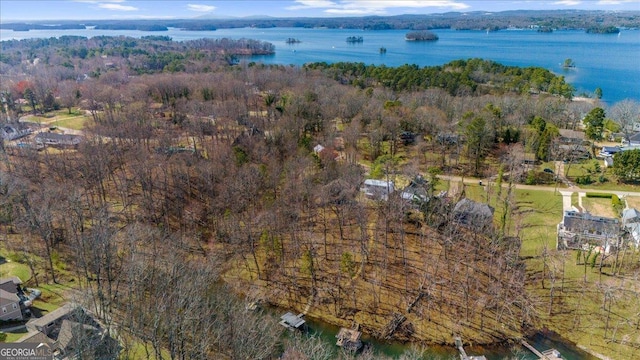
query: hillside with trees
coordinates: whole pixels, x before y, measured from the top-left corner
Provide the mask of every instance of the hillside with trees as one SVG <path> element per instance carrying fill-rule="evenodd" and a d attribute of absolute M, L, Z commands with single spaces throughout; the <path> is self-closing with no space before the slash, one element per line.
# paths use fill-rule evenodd
<path fill-rule="evenodd" d="M 611 274 L 610 289 L 585 274 L 584 283 L 566 282 L 560 272 L 560 252 L 532 253 L 523 236 L 538 228 L 526 219 L 550 214 L 554 205 L 538 208 L 517 201 L 514 184 L 528 177 L 522 165 L 527 153 L 545 161 L 551 158 L 560 129 L 577 129 L 587 112 L 599 113 L 590 102 L 571 102 L 573 88 L 561 78 L 541 68 L 515 68 L 480 59 L 460 60 L 434 67 L 405 66 L 394 68 L 357 63 L 309 64 L 304 67 L 269 65 L 233 59 L 230 55 L 270 51 L 270 44 L 247 40 L 196 40 L 182 43 L 156 36 L 147 38 L 72 37 L 2 42 L 2 122 L 44 133 L 61 131 L 48 116 L 72 113 L 82 119 L 82 142 L 75 147 L 38 149 L 28 138 L 2 142 L 0 169 L 0 225 L 5 235 L 1 249 L 32 267 L 32 281 L 58 286 L 65 297 L 83 302 L 122 338 L 123 355 L 143 346 L 148 356 L 178 358 L 272 358 L 351 357 L 308 339 L 284 336 L 269 307 L 297 311 L 339 326 L 357 325 L 372 337 L 428 344 L 451 344 L 455 333 L 475 344 L 512 343 L 546 326 L 557 329 L 552 313 L 593 320 L 571 304 L 580 296 L 606 301 L 604 309 L 621 315 L 603 325 L 573 324 L 572 332 L 605 331 L 604 341 L 626 342 L 617 349 L 597 349 L 613 356 L 634 352 L 640 342 L 633 338 L 639 318 L 625 309 L 638 308 L 637 281 L 625 282 L 638 272 L 638 253 L 630 251 Z M 453 215 L 456 203 L 480 187 L 445 185 L 438 174 L 487 177 L 500 173 L 499 185 L 482 196 L 496 208 L 496 216 L 481 228 L 475 218 L 466 223 Z M 409 202 L 397 192 L 385 201 L 365 197 L 359 189 L 366 178 L 418 184 L 430 200 Z M 246 303 L 263 303 L 267 311 L 246 311 Z M 360 358 L 380 358 L 367 351 Z"/>
<path fill-rule="evenodd" d="M 531 10 L 529 11 L 514 11 L 492 12 L 481 11 L 471 12 L 453 12 L 433 14 L 385 16 L 300 18 L 277 18 L 265 16 L 261 18 L 200 19 L 140 20 L 102 20 L 62 21 L 54 26 L 59 29 L 83 28 L 87 26 L 94 26 L 99 29 L 136 30 L 147 31 L 166 31 L 169 27 L 195 31 L 214 31 L 218 29 L 251 27 L 260 28 L 285 27 L 312 28 L 322 27 L 335 29 L 340 28 L 372 30 L 388 30 L 392 29 L 407 30 L 448 29 L 494 31 L 512 28 L 578 29 L 583 30 L 590 29 L 598 31 L 602 29 L 634 28 L 640 27 L 640 11 L 617 11 L 613 12 L 590 10 Z M 47 28 L 51 28 L 51 24 L 35 22 L 31 23 L 0 23 L 0 28 L 24 31 Z"/>

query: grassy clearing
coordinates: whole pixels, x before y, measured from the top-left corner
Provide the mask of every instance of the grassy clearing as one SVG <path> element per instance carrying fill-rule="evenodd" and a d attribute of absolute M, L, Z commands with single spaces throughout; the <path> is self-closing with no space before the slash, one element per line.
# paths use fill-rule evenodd
<path fill-rule="evenodd" d="M 120 354 L 120 358 L 124 359 L 137 360 L 157 360 L 170 359 L 171 357 L 169 351 L 165 349 L 162 350 L 159 358 L 154 352 L 153 346 L 148 342 L 146 343 L 136 338 L 123 334 L 121 337 L 122 342 L 126 345 L 124 352 Z"/>
<path fill-rule="evenodd" d="M 31 272 L 28 266 L 24 264 L 18 263 L 10 260 L 0 265 L 0 277 L 9 277 L 16 276 L 24 282 L 28 281 L 31 277 Z"/>
<path fill-rule="evenodd" d="M 619 214 L 614 210 L 612 204 L 611 199 L 601 198 L 594 198 L 584 197 L 582 201 L 583 206 L 586 210 L 595 215 L 613 218 L 617 218 Z"/>
<path fill-rule="evenodd" d="M 91 120 L 85 116 L 79 115 L 81 116 L 72 117 L 55 121 L 50 124 L 50 126 L 55 126 L 72 129 L 76 130 L 80 130 L 85 129 L 86 124 Z"/>
<path fill-rule="evenodd" d="M 547 191 L 525 190 L 515 190 L 516 198 L 516 206 L 513 217 L 514 217 L 515 234 L 519 236 L 522 240 L 521 256 L 526 257 L 536 256 L 541 252 L 545 245 L 549 248 L 555 248 L 556 244 L 556 226 L 560 222 L 562 214 L 562 196 L 558 193 L 552 193 Z"/>
<path fill-rule="evenodd" d="M 565 164 L 565 176 L 571 179 L 574 179 L 579 176 L 583 176 L 591 174 L 593 178 L 594 169 L 599 165 L 602 165 L 600 160 L 593 159 L 591 160 L 586 160 L 582 162 L 578 163 L 569 164 Z"/>
<path fill-rule="evenodd" d="M 25 329 L 21 331 L 11 332 L 6 332 L 6 337 L 4 341 L 2 342 L 9 343 L 15 342 L 18 340 L 23 337 L 27 333 L 26 329 Z"/>

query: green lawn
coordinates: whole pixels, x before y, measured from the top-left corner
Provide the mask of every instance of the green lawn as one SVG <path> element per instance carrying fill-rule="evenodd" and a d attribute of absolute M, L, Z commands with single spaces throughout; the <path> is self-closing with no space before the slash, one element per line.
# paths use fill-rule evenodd
<path fill-rule="evenodd" d="M 90 119 L 85 116 L 76 116 L 70 118 L 58 120 L 50 124 L 51 126 L 55 126 L 72 129 L 77 130 L 83 130 Z"/>
<path fill-rule="evenodd" d="M 596 215 L 601 216 L 613 218 L 617 218 L 619 215 L 615 210 L 612 205 L 611 199 L 605 198 L 594 198 L 584 197 L 582 201 L 584 208 L 588 211 Z"/>
<path fill-rule="evenodd" d="M 545 245 L 550 249 L 556 248 L 556 242 L 557 224 L 562 220 L 562 196 L 558 193 L 546 191 L 526 190 L 515 190 L 516 198 L 516 208 L 514 211 L 514 221 L 515 235 L 518 235 L 522 240 L 521 256 L 527 257 L 539 255 Z"/>
<path fill-rule="evenodd" d="M 24 264 L 15 262 L 10 260 L 0 265 L 0 277 L 7 277 L 16 276 L 20 278 L 24 283 L 31 278 L 31 272 L 28 266 Z"/>
<path fill-rule="evenodd" d="M 10 343 L 15 342 L 21 338 L 27 333 L 26 328 L 25 330 L 17 332 L 9 332 L 5 333 L 6 335 L 6 337 L 4 341 L 6 343 Z"/>

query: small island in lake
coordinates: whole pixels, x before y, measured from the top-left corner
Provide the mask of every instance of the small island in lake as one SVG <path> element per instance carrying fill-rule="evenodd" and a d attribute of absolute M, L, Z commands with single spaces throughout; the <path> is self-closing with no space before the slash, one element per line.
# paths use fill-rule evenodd
<path fill-rule="evenodd" d="M 301 43 L 301 41 L 299 39 L 295 38 L 288 38 L 286 41 L 287 44 L 294 44 Z"/>
<path fill-rule="evenodd" d="M 405 40 L 410 41 L 434 41 L 439 39 L 437 35 L 429 31 L 423 30 L 425 31 L 414 31 L 410 32 L 405 35 Z"/>
<path fill-rule="evenodd" d="M 620 32 L 619 28 L 615 26 L 594 26 L 586 29 L 586 33 L 595 34 L 616 34 Z"/>
<path fill-rule="evenodd" d="M 346 42 L 349 43 L 362 43 L 363 41 L 363 37 L 361 36 L 349 36 L 351 37 L 347 37 Z"/>
<path fill-rule="evenodd" d="M 567 69 L 571 68 L 575 68 L 575 63 L 572 59 L 568 58 L 564 60 L 563 64 L 563 68 Z"/>

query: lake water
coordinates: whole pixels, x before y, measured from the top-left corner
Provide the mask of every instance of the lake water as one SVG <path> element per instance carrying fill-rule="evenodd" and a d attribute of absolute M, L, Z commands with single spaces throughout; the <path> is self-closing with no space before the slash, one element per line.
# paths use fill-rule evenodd
<path fill-rule="evenodd" d="M 422 66 L 440 65 L 457 59 L 478 58 L 490 59 L 506 65 L 543 67 L 565 77 L 576 89 L 576 95 L 583 93 L 591 94 L 599 86 L 603 91 L 603 102 L 610 104 L 629 98 L 640 102 L 640 30 L 623 30 L 616 35 L 587 34 L 583 31 L 556 31 L 552 33 L 539 33 L 533 30 L 505 30 L 494 32 L 444 30 L 434 30 L 440 40 L 433 42 L 412 42 L 404 40 L 406 30 L 369 31 L 338 29 L 271 28 L 267 29 L 247 28 L 214 30 L 212 31 L 184 31 L 177 29 L 161 32 L 150 32 L 115 30 L 34 30 L 26 32 L 14 32 L 10 30 L 0 30 L 0 40 L 32 38 L 57 37 L 64 35 L 76 35 L 90 37 L 101 35 L 123 35 L 137 37 L 148 35 L 166 35 L 177 41 L 201 38 L 248 38 L 272 42 L 276 47 L 276 54 L 268 56 L 255 56 L 251 60 L 275 64 L 290 64 L 301 65 L 305 63 L 323 61 L 331 63 L 340 61 L 392 66 L 415 64 Z M 363 36 L 364 42 L 350 45 L 345 41 L 348 36 Z M 563 70 L 562 63 L 569 57 L 577 64 L 575 68 Z M 286 39 L 291 37 L 299 39 L 301 43 L 287 44 Z M 380 54 L 380 47 L 387 48 L 386 54 Z"/>

